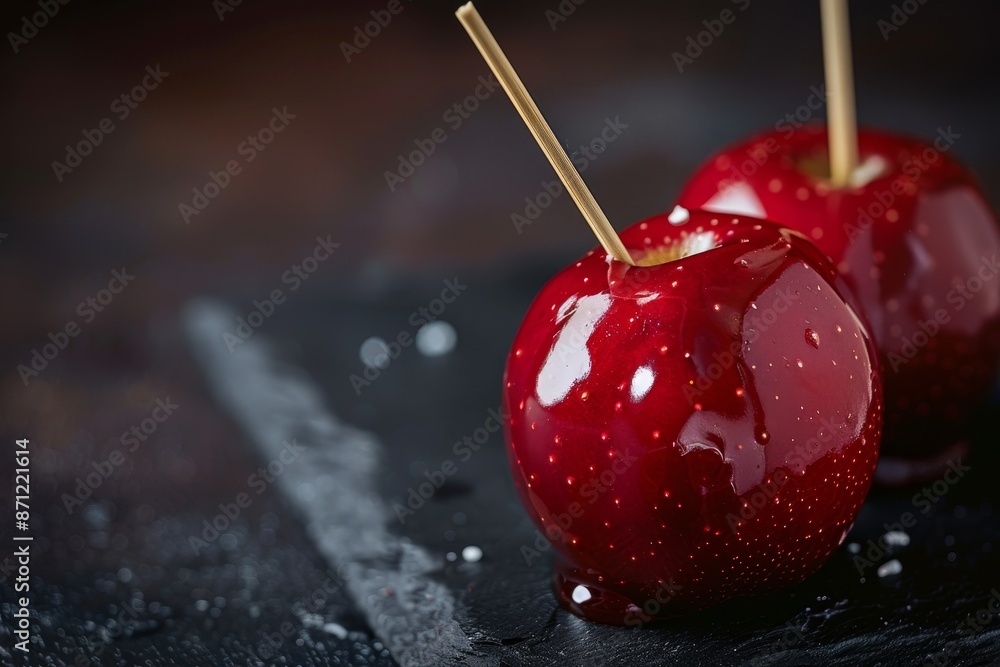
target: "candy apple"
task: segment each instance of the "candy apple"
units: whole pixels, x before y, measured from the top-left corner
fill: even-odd
[[[552,542],[556,556],[555,592],[564,606],[588,619],[611,624],[635,625],[700,609],[733,597],[767,591],[797,582],[816,570],[844,539],[869,488],[876,463],[882,423],[882,396],[876,355],[866,327],[846,301],[836,269],[799,233],[746,217],[677,209],[624,230],[620,238],[638,266],[628,266],[595,249],[547,283],[531,306],[516,337],[507,364],[503,397],[510,418],[506,426],[509,458],[517,488],[537,528]]]
[[[695,173],[682,191],[679,204],[731,214],[754,215],[799,230],[831,258],[855,295],[879,349],[885,389],[885,433],[878,479],[890,483],[901,483],[937,474],[950,458],[962,455],[970,409],[984,401],[995,375],[1000,347],[1000,227],[971,174],[950,155],[954,144],[962,135],[943,128],[930,143],[882,132],[862,131],[859,135],[859,164],[848,187],[832,188],[828,175],[827,129],[821,125],[760,135],[720,152]]]

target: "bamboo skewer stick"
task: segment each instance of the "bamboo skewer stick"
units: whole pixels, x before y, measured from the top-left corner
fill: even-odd
[[[835,187],[844,187],[850,184],[852,175],[858,164],[858,144],[850,32],[847,0],[820,0],[821,8],[825,72],[828,95],[828,128],[831,181]]]
[[[607,253],[619,261],[635,265],[614,229],[547,123],[517,74],[473,4],[469,2],[457,10],[456,15],[464,27],[502,86],[548,160]]]

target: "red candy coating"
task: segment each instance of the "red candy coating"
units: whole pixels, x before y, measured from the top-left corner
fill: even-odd
[[[504,386],[509,457],[517,488],[539,530],[548,536],[556,553],[556,596],[576,614],[604,623],[635,625],[700,609],[733,597],[771,590],[800,581],[816,570],[844,538],[866,495],[876,463],[881,430],[881,389],[874,349],[860,320],[845,302],[835,269],[812,245],[793,232],[758,220],[679,209],[630,227],[620,237],[635,258],[666,262],[647,267],[628,267],[595,250],[550,280],[530,307],[509,355]]]

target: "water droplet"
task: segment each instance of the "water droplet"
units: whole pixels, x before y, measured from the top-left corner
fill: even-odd
[[[671,213],[668,216],[668,221],[673,225],[681,225],[689,221],[690,217],[689,211],[683,207],[679,206],[675,206]]]
[[[477,562],[483,558],[483,551],[477,546],[470,545],[463,548],[462,553],[462,558],[467,562]]]
[[[814,330],[810,329],[805,329],[805,339],[808,344],[818,350],[820,342],[819,336]]]
[[[755,437],[760,444],[765,444],[769,441],[770,437],[769,433],[762,427],[758,427],[755,433]]]
[[[802,368],[803,368],[803,363],[801,359],[796,359],[796,363],[797,367]]]
[[[687,451],[682,456],[682,461],[686,466],[691,483],[700,488],[702,494],[726,487],[732,483],[732,467],[725,462],[722,452],[716,447],[702,443],[692,443]]]

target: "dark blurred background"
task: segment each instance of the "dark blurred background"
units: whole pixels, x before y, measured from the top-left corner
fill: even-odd
[[[560,198],[519,232],[512,220],[554,175],[500,88],[454,127],[447,110],[473,94],[488,69],[453,16],[457,3],[400,1],[401,11],[347,62],[343,49],[387,2],[302,2],[48,3],[59,10],[33,33],[22,21],[40,11],[39,3],[17,0],[0,9],[5,159],[0,167],[0,275],[5,286],[1,435],[33,439],[33,520],[40,537],[32,566],[48,662],[73,664],[124,598],[145,598],[151,645],[90,658],[97,664],[187,664],[209,664],[234,647],[224,638],[254,631],[214,587],[244,590],[235,609],[260,604],[277,618],[289,614],[287,596],[321,583],[325,561],[279,495],[270,493],[247,511],[245,533],[206,561],[185,552],[187,531],[169,522],[196,526],[242,487],[258,456],[208,392],[180,325],[185,304],[204,296],[223,300],[240,313],[281,284],[280,275],[328,236],[341,247],[255,336],[278,339],[288,357],[319,375],[333,412],[391,442],[394,437],[436,442],[442,452],[499,400],[499,370],[518,319],[542,280],[595,243],[569,198]],[[668,208],[687,175],[716,149],[793,114],[823,82],[818,2],[657,2],[522,2],[481,0],[476,4],[569,152],[596,137],[609,117],[628,127],[583,174],[613,223],[619,228]],[[991,2],[885,2],[851,3],[860,123],[933,138],[940,126],[959,132],[956,154],[976,171],[994,208],[1000,200],[999,4]],[[467,277],[477,314],[458,334],[458,350],[476,351],[447,383],[437,367],[413,366],[357,399],[347,376],[362,369],[357,350],[368,336],[392,337],[410,312],[436,295],[444,278]],[[78,509],[68,512],[62,495],[120,444],[118,435],[140,421],[167,395],[183,407]],[[292,640],[281,645],[293,665],[394,660],[346,596],[341,610],[323,614],[351,632],[337,656]],[[72,320],[83,329],[42,371],[25,382],[17,370]],[[737,18],[680,73],[673,57],[726,8]],[[179,209],[232,159],[242,171],[188,223]],[[136,280],[89,322],[76,307],[124,267]],[[390,189],[385,176],[440,126],[448,137],[404,182]],[[52,166],[108,117],[115,127],[72,171],[57,175]],[[295,118],[249,163],[240,144],[269,123],[276,107]],[[141,83],[149,68],[167,73],[123,119],[115,100]],[[247,589],[237,569],[246,557],[282,573]],[[201,632],[201,649],[179,646],[173,658],[155,642],[164,629],[178,637]],[[481,388],[482,408],[454,407],[456,378]],[[5,443],[0,478],[5,488],[13,477]],[[907,21],[886,33],[894,11]],[[11,529],[4,509],[2,552]],[[501,462],[503,442],[491,442]]]
[[[447,109],[472,93],[486,67],[453,16],[455,3],[410,3],[348,64],[340,47],[386,3],[254,3],[247,0],[219,16],[220,2],[177,3],[154,8],[127,3],[67,4],[15,54],[9,44],[1,65],[7,98],[4,178],[5,278],[21,286],[5,329],[10,343],[31,341],[30,334],[64,320],[67,308],[113,265],[150,266],[141,300],[147,320],[194,292],[251,282],[269,262],[290,259],[319,231],[351,244],[325,279],[350,291],[362,289],[366,270],[390,271],[501,261],[562,246],[569,257],[593,244],[568,199],[558,201],[526,235],[517,235],[509,219],[552,173],[503,94],[492,94],[406,183],[390,193],[383,174],[439,126]],[[803,103],[823,78],[816,2],[754,2],[743,12],[732,2],[627,3],[587,0],[553,30],[545,11],[558,10],[559,3],[480,2],[481,10],[561,139],[571,148],[590,141],[608,117],[620,116],[629,129],[585,175],[610,218],[620,227],[669,207],[684,177],[712,151],[754,130],[767,128]],[[988,195],[994,197],[1000,148],[993,126],[997,105],[997,5],[985,2],[927,3],[885,40],[877,21],[890,18],[893,3],[865,2],[852,6],[860,120],[931,137],[942,124],[968,134],[957,150],[982,176]],[[206,210],[185,225],[177,206],[236,154],[238,144],[267,123],[273,107],[287,107],[297,118]],[[159,65],[169,75],[83,162],[58,183],[51,164],[110,112],[110,103],[141,81],[146,67]],[[738,19],[680,74],[671,55],[728,7]],[[13,32],[38,5],[23,2],[6,4],[1,25]]]

